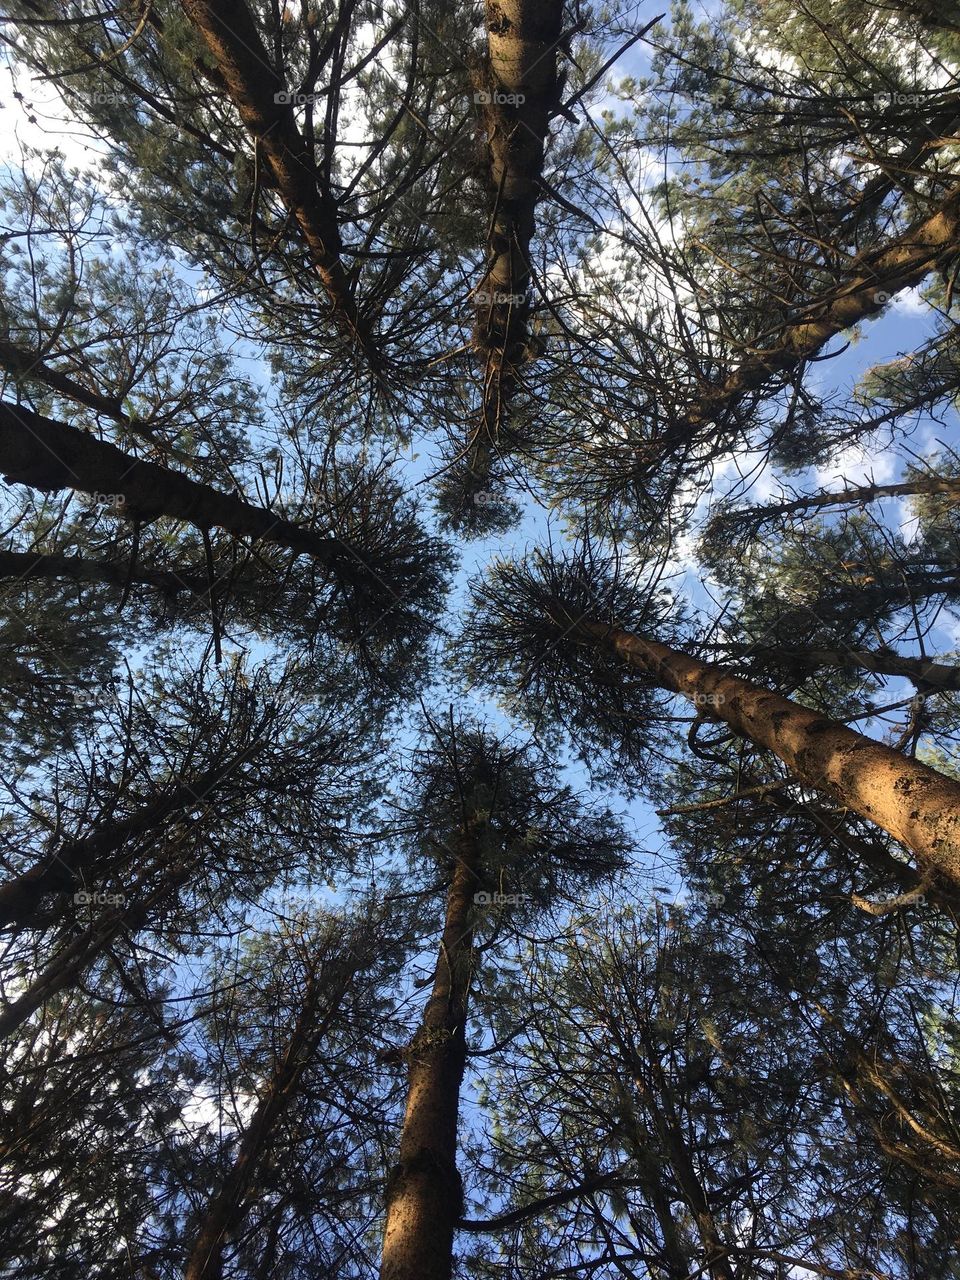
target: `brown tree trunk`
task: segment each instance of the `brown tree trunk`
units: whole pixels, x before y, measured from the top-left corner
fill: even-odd
[[[734,1273],[706,1192],[689,1152],[682,1128],[671,1099],[671,1089],[656,1059],[650,1063],[659,1087],[659,1098],[648,1095],[648,1102],[656,1131],[662,1147],[667,1155],[678,1186],[688,1205],[696,1223],[704,1254],[704,1270],[711,1280],[735,1280]],[[643,1080],[636,1080],[638,1088],[644,1090]]]
[[[960,477],[930,475],[914,477],[910,480],[896,483],[852,486],[844,490],[810,495],[765,506],[747,507],[729,512],[722,519],[722,524],[759,526],[779,516],[819,509],[824,507],[857,505],[883,498],[924,495],[949,497],[953,502],[960,502]]]
[[[487,137],[491,184],[495,201],[488,241],[488,265],[477,291],[477,344],[490,361],[510,367],[520,356],[526,340],[530,280],[529,249],[535,228],[535,206],[541,194],[540,178],[549,121],[559,105],[557,54],[562,22],[562,4],[557,0],[487,0],[488,75],[479,94]]]
[[[702,429],[722,419],[744,396],[764,386],[774,374],[788,372],[820,351],[838,333],[880,313],[891,296],[922,281],[928,273],[955,253],[960,231],[960,191],[954,191],[926,218],[916,223],[886,245],[859,255],[848,265],[845,282],[826,291],[803,308],[804,318],[783,328],[773,345],[751,352],[718,387],[703,391],[661,440],[652,444],[658,459],[665,444],[670,449],[680,448],[696,437]]]
[[[830,667],[849,670],[858,669],[885,676],[906,678],[925,691],[960,691],[960,667],[941,663],[918,657],[901,655],[891,650],[835,649],[771,649],[745,644],[718,644],[712,647],[731,657],[747,657],[768,658],[809,668]]]
[[[717,720],[726,722],[738,735],[777,754],[798,780],[832,795],[844,805],[885,830],[916,853],[921,871],[945,880],[954,889],[960,885],[960,783],[791,700],[657,642],[602,623],[585,621],[578,623],[580,633],[594,644],[609,645],[625,662],[652,677],[657,686],[682,694]]]
[[[314,973],[307,980],[303,1004],[282,1056],[271,1076],[241,1139],[233,1165],[223,1185],[210,1202],[201,1222],[184,1271],[184,1280],[219,1280],[223,1270],[223,1251],[228,1240],[243,1220],[257,1177],[263,1153],[269,1142],[272,1130],[295,1094],[298,1080],[339,1008],[350,982],[349,974],[338,984],[321,1016],[317,1008],[321,992]]]
[[[561,0],[486,0],[488,59],[477,81],[477,95],[486,132],[490,186],[494,203],[489,226],[486,270],[474,293],[476,308],[475,343],[484,371],[480,428],[470,450],[470,466],[482,484],[490,468],[491,449],[507,416],[522,366],[528,357],[531,274],[529,256],[535,228],[535,207],[542,193],[541,178],[549,122],[559,109],[561,89],[557,66],[563,11]]]
[[[271,173],[273,182],[304,235],[315,268],[334,307],[335,314],[342,328],[353,337],[376,369],[379,358],[366,320],[359,315],[340,256],[342,248],[335,202],[296,123],[292,104],[281,100],[290,88],[283,84],[244,0],[182,0],[182,7],[203,38],[233,102]]]
[[[74,489],[89,493],[104,493],[116,501],[117,512],[142,522],[162,516],[192,524],[201,530],[219,526],[236,535],[282,545],[328,566],[346,553],[346,547],[335,538],[324,538],[272,512],[152,462],[141,461],[92,435],[38,414],[24,407],[0,403],[0,473],[8,483],[19,483],[48,492]]]
[[[478,847],[469,830],[457,849],[432,994],[408,1051],[408,1093],[398,1160],[389,1177],[386,1196],[386,1219],[380,1280],[451,1280],[454,1232],[462,1215],[462,1186],[456,1163],[459,1096],[466,1060],[465,1024],[471,979],[474,895],[478,881]]]

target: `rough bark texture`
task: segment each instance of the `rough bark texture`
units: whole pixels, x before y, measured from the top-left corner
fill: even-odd
[[[716,423],[733,410],[744,396],[764,386],[774,374],[789,372],[803,361],[817,354],[834,336],[856,324],[879,314],[893,294],[921,282],[928,273],[955,253],[960,232],[960,192],[953,191],[928,218],[919,221],[885,246],[859,255],[848,265],[845,282],[828,291],[803,309],[803,319],[784,328],[774,345],[753,352],[718,386],[699,395],[694,403],[655,446],[659,455],[663,445],[677,449],[696,437],[701,428]]]
[[[398,1160],[388,1179],[386,1220],[380,1280],[451,1280],[454,1231],[462,1215],[462,1186],[456,1163],[459,1095],[466,1059],[465,1023],[471,978],[474,896],[477,884],[477,849],[468,835],[460,844],[448,896],[446,918],[432,992],[420,1027],[407,1050],[409,1087]]]
[[[520,368],[528,357],[531,274],[528,254],[535,229],[535,207],[542,192],[541,177],[549,122],[559,109],[560,87],[557,65],[562,23],[561,0],[486,0],[488,62],[477,84],[487,144],[490,182],[494,203],[487,244],[487,266],[474,294],[476,306],[475,344],[482,363],[484,380],[481,429],[472,465],[481,476],[488,468],[490,441],[495,441],[517,385]]]
[[[623,660],[651,676],[660,687],[680,693],[728,725],[739,735],[775,753],[799,780],[829,793],[846,806],[883,829],[916,853],[921,870],[945,879],[953,888],[960,886],[960,783],[789,699],[659,643],[602,623],[580,622],[580,632],[595,642],[610,645]]]
[[[847,670],[862,670],[881,675],[909,679],[922,691],[960,691],[960,667],[936,662],[924,658],[901,655],[891,650],[840,649],[812,648],[793,650],[780,648],[767,650],[764,646],[725,644],[714,646],[730,657],[744,656],[796,664],[802,668],[834,667]]]
[[[375,367],[379,361],[367,320],[359,315],[341,259],[342,244],[339,232],[336,204],[297,126],[291,102],[276,100],[289,94],[269,56],[247,5],[241,0],[181,0],[184,11],[200,33],[233,102],[269,170],[273,182],[304,235],[315,268],[332,303],[340,325],[353,337]]]
[[[322,991],[313,974],[307,980],[302,1006],[285,1048],[245,1129],[232,1168],[219,1191],[210,1202],[200,1224],[184,1273],[184,1280],[219,1280],[223,1272],[223,1252],[228,1239],[242,1221],[256,1182],[261,1160],[273,1130],[296,1091],[298,1079],[313,1056],[340,1005],[349,985],[349,976],[330,994],[322,1013],[319,1008]]]
[[[247,536],[283,546],[330,566],[346,548],[335,539],[323,538],[275,514],[155,463],[139,460],[92,435],[43,416],[21,406],[0,404],[0,471],[7,483],[19,483],[45,491],[72,489],[119,498],[117,511],[143,523],[161,516],[190,523],[201,530],[219,526],[238,536]]]

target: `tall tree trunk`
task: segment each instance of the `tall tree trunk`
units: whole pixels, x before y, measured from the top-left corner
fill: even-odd
[[[304,235],[315,268],[334,307],[334,313],[342,328],[351,335],[375,369],[379,366],[379,357],[366,319],[359,315],[340,256],[342,249],[335,201],[296,123],[288,91],[262,41],[255,22],[244,0],[181,0],[184,11],[201,34],[232,100],[270,171],[273,182]]]
[[[0,1037],[13,1032],[50,998],[76,984],[94,961],[101,956],[121,931],[137,930],[148,920],[155,907],[189,880],[196,869],[190,865],[173,863],[164,873],[159,884],[142,899],[129,905],[125,903],[106,911],[52,959],[25,991],[0,1012]]]
[[[89,493],[103,493],[123,501],[116,505],[119,512],[142,522],[162,516],[192,524],[201,530],[219,526],[238,536],[247,536],[289,548],[328,567],[343,556],[356,560],[337,539],[323,537],[276,514],[155,463],[141,461],[86,432],[42,416],[22,406],[0,403],[0,472],[8,483],[19,483],[48,492],[75,489]]]
[[[97,861],[117,851],[129,840],[146,835],[159,838],[168,819],[208,805],[216,795],[217,787],[255,752],[255,742],[229,760],[189,780],[181,781],[169,791],[144,804],[128,817],[102,825],[89,835],[64,842],[56,850],[13,879],[0,886],[0,926],[29,922],[46,895],[78,890],[85,884],[96,884]]]
[[[960,886],[960,783],[924,765],[780,695],[667,646],[601,622],[581,621],[577,625],[580,634],[594,644],[611,647],[622,660],[650,676],[659,687],[674,691],[709,711],[710,716],[727,723],[738,735],[775,753],[799,780],[833,795],[844,805],[879,826],[916,853],[921,870],[944,879],[954,888]]]
[[[664,445],[669,451],[684,447],[705,428],[723,419],[746,395],[764,386],[773,375],[788,372],[818,353],[824,345],[843,330],[880,313],[891,295],[921,282],[930,271],[954,255],[960,232],[960,191],[953,191],[928,217],[916,223],[887,244],[861,254],[848,265],[844,282],[831,288],[802,308],[803,318],[784,327],[773,344],[750,353],[718,386],[703,391],[660,439],[652,443],[653,455],[661,460]]]
[[[705,1188],[695,1167],[684,1136],[683,1130],[671,1100],[670,1086],[656,1063],[650,1062],[659,1086],[659,1100],[649,1095],[648,1100],[654,1126],[661,1145],[668,1158],[679,1188],[690,1209],[696,1223],[704,1254],[704,1271],[711,1280],[735,1280],[734,1272]],[[636,1080],[637,1088],[644,1089],[643,1080]]]
[[[232,1167],[221,1188],[211,1200],[201,1222],[184,1271],[184,1280],[219,1280],[223,1271],[223,1253],[228,1240],[242,1222],[250,1202],[264,1154],[276,1124],[295,1095],[299,1077],[312,1058],[347,992],[352,975],[346,974],[330,994],[322,1013],[318,1007],[322,992],[315,974],[309,974],[303,1003],[283,1053],[272,1074],[240,1141]]]
[[[814,494],[763,506],[746,507],[726,512],[718,519],[723,527],[744,525],[755,528],[784,515],[821,509],[825,507],[858,505],[883,498],[914,496],[942,496],[950,498],[952,502],[960,502],[960,477],[934,475],[930,474],[895,483],[852,486],[844,490]]]
[[[457,847],[433,989],[420,1026],[408,1049],[408,1093],[398,1160],[388,1179],[381,1280],[451,1280],[454,1232],[462,1214],[462,1185],[456,1163],[459,1096],[466,1060],[465,1024],[471,979],[474,897],[478,882],[479,850],[475,835],[468,829]]]
[[[488,51],[487,76],[480,91],[490,167],[490,182],[495,201],[487,245],[487,268],[477,290],[477,345],[485,358],[488,381],[501,376],[512,382],[516,365],[522,360],[528,335],[530,273],[529,250],[535,228],[535,206],[542,193],[540,181],[549,122],[559,105],[560,86],[556,62],[564,9],[560,0],[486,0]],[[484,412],[501,411],[498,402],[506,398],[507,386],[487,386]]]

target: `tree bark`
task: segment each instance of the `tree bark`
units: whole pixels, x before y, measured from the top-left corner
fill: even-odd
[[[451,1280],[453,1237],[462,1214],[462,1185],[456,1162],[459,1094],[466,1062],[465,1024],[471,979],[474,899],[478,878],[479,849],[469,830],[459,845],[447,902],[446,920],[436,967],[433,989],[420,1026],[408,1049],[408,1093],[398,1160],[389,1177],[386,1198],[387,1211],[380,1280]]]
[[[244,1132],[232,1167],[221,1188],[209,1203],[200,1225],[184,1271],[184,1280],[219,1280],[223,1272],[223,1252],[229,1237],[243,1220],[257,1176],[263,1153],[269,1142],[272,1130],[295,1094],[299,1078],[313,1056],[347,992],[351,975],[347,975],[337,986],[321,1016],[318,1009],[321,991],[315,974],[309,974],[303,1003],[284,1051]]]
[[[314,159],[297,126],[287,90],[262,41],[255,22],[244,0],[181,0],[184,12],[200,33],[243,122],[270,171],[273,182],[304,235],[315,268],[330,299],[340,325],[354,339],[376,369],[380,360],[366,319],[359,315],[340,256],[342,249],[335,200],[323,180]]]
[[[914,851],[921,870],[936,878],[943,877],[954,890],[960,885],[960,783],[791,700],[667,646],[600,622],[580,621],[578,630],[590,643],[610,647],[625,662],[650,676],[659,687],[670,690],[709,710],[710,716],[728,724],[736,734],[776,754],[799,781],[828,793]]]
[[[530,245],[535,231],[535,208],[543,190],[541,180],[549,123],[560,107],[561,81],[558,72],[558,50],[561,42],[563,7],[560,0],[486,0],[487,60],[476,82],[486,136],[490,188],[494,203],[488,231],[486,268],[474,294],[476,309],[474,341],[483,372],[480,422],[468,452],[470,467],[480,487],[487,481],[494,447],[516,391],[522,366],[530,359],[529,324],[531,301]]]
[[[956,502],[960,502],[960,477],[931,476],[918,476],[903,482],[854,486],[844,490],[810,495],[765,506],[747,507],[725,513],[720,518],[720,524],[737,526],[741,524],[757,527],[779,516],[834,506],[846,506],[864,504],[881,498],[926,495],[947,497]]]
[[[28,923],[46,895],[80,889],[85,881],[94,884],[97,861],[121,848],[126,841],[153,833],[159,835],[167,819],[209,804],[219,785],[238,767],[250,759],[254,749],[253,743],[235,757],[187,781],[181,781],[166,794],[159,796],[143,805],[128,817],[101,826],[90,835],[62,843],[57,850],[0,887],[0,927]]]
[[[190,523],[201,530],[220,526],[235,535],[249,537],[284,546],[330,567],[348,549],[335,538],[324,538],[272,512],[155,463],[141,461],[93,435],[45,417],[21,406],[0,403],[0,471],[7,483],[20,483],[44,491],[75,489],[89,493],[103,493],[115,500],[118,513],[143,523],[161,516]]]
[[[695,438],[702,429],[717,422],[734,409],[743,396],[764,386],[773,374],[786,373],[818,353],[829,340],[847,328],[879,314],[893,294],[921,282],[929,272],[954,254],[960,234],[960,191],[953,191],[926,219],[920,220],[887,244],[854,257],[845,271],[845,282],[832,287],[802,309],[804,318],[783,328],[774,345],[751,352],[718,386],[704,391],[657,442],[653,442],[654,455],[661,460],[663,444],[671,451],[682,447]]]
[[[491,188],[496,199],[488,239],[488,265],[477,291],[477,346],[484,356],[487,368],[509,371],[521,358],[527,338],[530,281],[529,249],[535,228],[535,206],[542,192],[540,181],[549,121],[559,105],[560,86],[557,71],[557,52],[561,35],[562,5],[558,0],[486,0],[489,76],[479,93],[487,136]]]
[[[841,669],[858,669],[881,675],[904,678],[913,682],[917,688],[929,691],[960,691],[960,667],[941,663],[918,657],[901,655],[891,650],[837,649],[769,649],[746,644],[718,644],[713,647],[730,657],[747,657],[770,658],[780,662],[795,663],[804,667],[833,667]]]
[[[152,587],[170,596],[186,592],[198,596],[207,596],[211,585],[199,565],[182,571],[176,570],[158,570],[135,566],[132,570],[128,564],[117,561],[91,560],[82,557],[57,554],[0,551],[0,580],[28,581],[37,579],[46,580],[64,580],[77,583],[97,583],[124,588],[128,583]]]
[[[0,1036],[8,1036],[48,1000],[60,992],[76,984],[92,962],[101,955],[123,929],[139,929],[148,918],[154,906],[189,880],[194,869],[188,865],[174,864],[164,875],[159,885],[140,901],[128,906],[124,904],[106,912],[56,956],[29,987],[0,1013]]]

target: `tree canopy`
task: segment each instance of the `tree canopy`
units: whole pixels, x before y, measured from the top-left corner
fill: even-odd
[[[551,0],[11,0],[0,17],[11,128],[0,166],[0,1275],[49,1280],[960,1280],[960,360],[960,10],[931,0],[722,0],[701,8]]]

